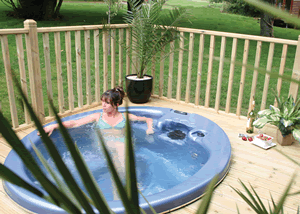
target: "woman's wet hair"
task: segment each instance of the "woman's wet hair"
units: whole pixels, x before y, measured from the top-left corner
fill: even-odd
[[[108,90],[102,94],[101,99],[102,100],[106,101],[104,102],[108,102],[113,106],[118,106],[118,104],[120,105],[123,103],[123,99],[125,95],[124,89],[122,87],[118,86],[112,89]]]

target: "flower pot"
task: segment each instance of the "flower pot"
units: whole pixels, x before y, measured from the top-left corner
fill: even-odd
[[[292,144],[295,140],[291,132],[290,134],[283,137],[279,129],[277,131],[277,142],[283,146],[287,146]]]
[[[137,78],[137,76],[136,74],[126,75],[126,89],[127,95],[130,101],[134,103],[145,103],[149,101],[151,95],[153,82],[153,77],[148,75],[144,75],[144,78]]]

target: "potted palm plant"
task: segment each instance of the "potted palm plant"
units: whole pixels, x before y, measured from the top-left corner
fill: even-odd
[[[138,6],[139,0],[133,0],[129,2],[133,5],[134,10],[132,12],[128,12],[125,16],[125,22],[128,24],[132,31],[132,39],[131,46],[126,48],[128,54],[133,53],[132,62],[135,69],[134,74],[128,75],[126,77],[126,91],[130,101],[134,103],[144,103],[148,102],[151,95],[153,77],[149,75],[146,75],[148,65],[154,58],[157,53],[162,51],[164,47],[179,38],[180,36],[175,26],[183,18],[186,13],[186,10],[182,8],[174,8],[168,12],[170,13],[162,18],[160,15],[165,0],[160,0],[156,1],[150,0]],[[156,25],[159,17],[163,25]],[[164,26],[168,24],[168,27]]]
[[[269,123],[278,127],[277,134],[277,141],[283,146],[287,145],[291,145],[295,140],[300,142],[300,100],[299,98],[295,104],[293,97],[291,96],[285,101],[281,100],[278,96],[275,95],[278,105],[277,107],[270,105],[270,108],[258,112],[258,116],[259,118],[254,121],[253,125],[257,128],[262,129],[265,125],[265,124]]]

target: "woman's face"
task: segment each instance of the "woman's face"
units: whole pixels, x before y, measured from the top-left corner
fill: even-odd
[[[116,110],[116,106],[113,106],[110,102],[110,100],[107,100],[103,98],[102,101],[102,107],[104,112],[109,113],[110,113]]]

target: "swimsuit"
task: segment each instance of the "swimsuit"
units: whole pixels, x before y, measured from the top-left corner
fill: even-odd
[[[102,113],[99,114],[101,114],[100,117],[100,118],[97,124],[100,129],[113,129],[111,128],[119,129],[123,129],[125,126],[125,118],[123,114],[122,112],[122,114],[123,120],[119,122],[119,123],[114,126],[109,125],[108,123],[103,120],[102,119]]]
[[[103,120],[102,119],[102,113],[100,113],[100,117],[98,123],[97,122],[97,126],[101,131],[102,129],[101,133],[104,138],[106,141],[115,142],[125,142],[125,137],[123,132],[119,134],[114,134],[116,133],[112,130],[115,129],[120,130],[120,131],[125,128],[126,121],[123,112],[122,114],[123,120],[114,126],[109,125],[108,123]]]

